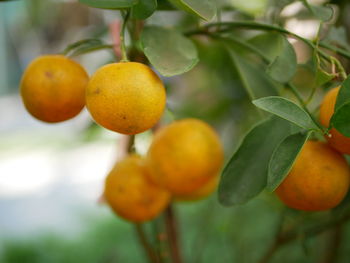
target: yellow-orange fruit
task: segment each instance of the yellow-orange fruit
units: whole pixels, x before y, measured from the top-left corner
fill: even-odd
[[[62,55],[46,55],[37,58],[31,62],[25,71],[20,84],[20,90],[23,102],[28,112],[37,119],[42,121],[52,123],[64,121],[74,117],[82,110],[85,104],[85,91],[88,81],[88,76],[83,67],[74,61]]]
[[[166,93],[162,82],[158,76],[147,66],[143,64],[134,62],[120,62],[106,65],[100,68],[91,78],[88,85],[86,95],[86,101],[87,107],[93,118],[97,123],[106,128],[119,133],[126,134],[136,134],[151,128],[158,122],[162,115],[165,107],[166,99]]]
[[[349,189],[350,177],[350,173],[348,165],[344,157],[325,143],[313,141],[308,141],[304,146],[291,171],[281,185],[277,188],[276,192],[280,199],[288,206],[295,209],[310,211],[318,211],[331,209],[336,206],[342,201]]]
[[[174,196],[174,199],[177,201],[198,201],[202,199],[204,199],[213,193],[217,188],[219,180],[219,176],[216,176],[212,178],[202,186],[198,189],[191,193],[186,195],[182,195]]]
[[[328,127],[329,127],[331,117],[333,115],[337,97],[340,88],[338,87],[329,91],[324,98],[321,104],[320,109],[320,121],[323,126]],[[332,128],[329,133],[329,136],[326,137],[327,141],[328,141],[329,145],[338,151],[345,154],[350,154],[350,138],[347,137],[343,135],[334,128]]]
[[[150,181],[144,161],[140,156],[134,155],[130,155],[115,165],[108,175],[105,182],[104,197],[107,202],[114,212],[126,220],[134,222],[141,222],[150,220],[158,216],[166,207],[170,201],[170,194],[165,190],[156,185]]]
[[[194,119],[185,119],[174,122],[158,131],[155,136],[147,154],[147,161],[151,171],[150,175],[155,182],[168,190],[175,195],[186,195],[192,193],[201,187],[211,179],[216,176],[221,168],[223,161],[223,149],[219,138],[215,131],[206,123],[200,120]]]

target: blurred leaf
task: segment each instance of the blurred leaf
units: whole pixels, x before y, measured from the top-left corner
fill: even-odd
[[[118,9],[129,8],[133,6],[138,3],[139,0],[79,0],[80,3],[93,7],[97,8],[108,9]]]
[[[345,81],[342,83],[338,94],[335,107],[335,112],[343,106],[343,104],[350,102],[350,74]]]
[[[144,51],[145,54],[153,66],[164,76],[174,76],[188,71],[196,65],[198,61],[198,57],[196,48],[192,41],[184,36],[180,33],[174,30],[164,28],[155,26],[145,27],[141,36],[141,40]]]
[[[319,87],[329,82],[336,76],[335,74],[331,74],[318,67],[317,71],[316,72],[315,83],[316,87]]]
[[[259,99],[253,101],[253,104],[257,107],[276,115],[297,125],[305,129],[310,130],[318,129],[317,125],[314,122],[311,118],[308,113],[299,106],[293,102],[285,98],[276,96],[272,96],[270,97],[266,97]]]
[[[280,52],[280,48],[283,44],[284,40],[284,37],[280,34],[276,32],[270,32],[266,33],[263,33],[256,36],[248,40],[249,43],[253,45],[263,54],[271,61],[275,60],[277,56],[278,56]]]
[[[142,20],[147,18],[152,15],[157,8],[157,0],[139,0],[139,2],[131,8],[131,17],[135,19],[140,19]]]
[[[216,8],[215,1],[213,0],[168,0],[178,8],[195,15],[203,19],[208,21],[210,20],[215,16],[216,12]]]
[[[336,103],[335,108],[335,112],[332,117],[331,120],[331,125],[335,128],[346,137],[350,137],[350,74],[348,77],[342,84],[338,94]]]
[[[158,2],[157,9],[160,10],[175,10],[175,7],[166,0],[158,0]]]
[[[336,216],[342,216],[350,212],[350,190],[345,197],[339,205],[332,210],[332,214]]]
[[[311,13],[317,18],[325,22],[331,20],[333,16],[334,12],[332,8],[329,6],[323,6],[310,4],[306,1],[308,0],[303,0],[304,5],[308,8]]]
[[[331,120],[333,127],[346,137],[350,137],[350,102],[344,104],[336,111]]]
[[[71,56],[75,56],[91,52],[96,50],[112,48],[112,45],[105,44],[104,42],[99,39],[84,39],[86,40],[81,40],[71,44],[67,46],[65,50],[64,49],[63,54]]]
[[[237,47],[234,42],[227,39],[223,39],[223,42],[228,51],[233,62],[239,75],[241,81],[243,85],[251,99],[254,99],[267,96],[273,95],[277,95],[276,84],[268,77],[264,71],[264,68],[258,65],[246,58],[240,55],[239,54]]]
[[[290,135],[295,128],[294,125],[280,118],[273,116],[255,126],[253,129],[248,132],[243,141],[226,166],[223,171],[219,186],[219,200],[221,204],[228,206],[245,203],[246,202],[260,193],[266,187],[268,166],[270,159],[275,149],[286,136]]]
[[[271,192],[275,190],[282,182],[288,174],[292,167],[297,157],[308,138],[310,133],[304,133],[300,132],[295,134],[290,135],[284,139],[281,143],[275,150],[272,155],[271,159],[269,163],[267,185],[267,190],[271,191]]]
[[[350,50],[350,46],[348,40],[346,30],[346,28],[342,26],[337,27],[333,26],[329,31],[329,32],[326,37],[323,41],[324,42],[331,44],[335,44],[347,49]]]
[[[289,43],[287,39],[283,37],[281,43],[280,41],[279,49],[279,53],[275,60],[271,63],[267,69],[267,73],[271,76],[271,78],[279,82],[284,83],[288,82],[292,79],[296,72],[297,66],[297,60],[295,52],[293,46]]]

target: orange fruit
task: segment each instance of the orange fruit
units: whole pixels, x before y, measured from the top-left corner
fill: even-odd
[[[153,219],[159,215],[166,207],[170,201],[170,195],[167,191],[151,182],[148,175],[144,160],[139,156],[135,155],[131,155],[117,163],[108,175],[105,182],[104,197],[107,202],[114,212],[126,220],[134,222],[141,222]]]
[[[318,211],[331,209],[339,204],[343,199],[348,191],[350,182],[350,173],[348,165],[344,157],[325,143],[313,141],[308,141],[304,146],[295,163],[292,169],[286,178],[276,190],[278,197],[288,206],[295,209],[310,211]]]
[[[154,182],[167,189],[173,194],[178,196],[191,194],[209,181],[209,180],[217,175],[223,163],[223,150],[218,136],[214,130],[206,123],[200,120],[194,119],[184,119],[179,121],[176,121],[158,131],[155,136],[146,157],[148,165],[151,170],[150,174]]]
[[[198,189],[191,193],[186,195],[182,195],[174,196],[174,199],[177,201],[197,201],[203,199],[207,197],[214,192],[217,188],[219,181],[219,176],[215,176],[208,181],[202,186]]]
[[[340,87],[338,87],[329,91],[324,98],[321,104],[320,111],[320,122],[323,126],[328,127],[332,116],[333,115],[337,97]],[[332,128],[329,133],[329,136],[326,137],[327,141],[328,141],[329,145],[338,151],[344,154],[350,154],[350,138],[347,137],[343,135],[334,128]]]
[[[106,65],[100,68],[91,78],[88,85],[86,95],[87,108],[96,122],[107,129],[124,134],[137,134],[153,127],[160,119],[164,110],[166,101],[166,93],[162,82],[158,76],[147,66],[143,64],[134,62],[120,62]]]
[[[62,55],[47,55],[39,57],[32,61],[25,71],[20,84],[20,90],[23,102],[28,112],[37,119],[42,121],[52,123],[64,121],[75,117],[83,108],[85,104],[85,91],[88,81],[88,76],[83,67],[74,61]]]

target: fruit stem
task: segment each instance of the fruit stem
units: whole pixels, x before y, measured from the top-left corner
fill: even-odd
[[[120,62],[129,62],[126,50],[125,37],[125,31],[128,20],[130,16],[130,12],[129,8],[124,16],[122,11],[121,11],[123,18],[123,23],[122,28],[120,32],[120,41],[121,51],[122,57]]]
[[[180,252],[178,238],[178,232],[176,218],[172,204],[170,204],[165,211],[165,220],[167,232],[169,243],[171,255],[173,262],[174,263],[182,263],[181,253]]]
[[[150,245],[147,239],[143,228],[141,224],[135,224],[135,228],[138,236],[139,238],[140,243],[143,247],[149,259],[149,262],[152,263],[159,263],[159,260],[156,254]]]

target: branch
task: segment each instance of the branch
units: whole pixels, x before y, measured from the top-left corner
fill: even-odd
[[[177,223],[172,205],[170,204],[167,208],[165,212],[165,220],[168,237],[170,248],[171,256],[172,254],[173,263],[183,263],[178,243]]]
[[[143,229],[141,224],[135,224],[135,228],[138,236],[139,238],[140,243],[143,247],[148,257],[150,263],[159,263],[159,260],[156,254],[151,246],[150,246]]]

